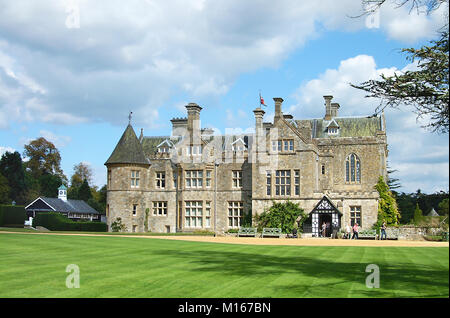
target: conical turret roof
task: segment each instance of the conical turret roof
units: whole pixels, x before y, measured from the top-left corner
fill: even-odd
[[[121,163],[128,164],[149,164],[149,163],[145,156],[141,145],[130,123],[123,134],[111,155],[104,165]]]

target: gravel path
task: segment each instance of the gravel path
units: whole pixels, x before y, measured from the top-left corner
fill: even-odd
[[[192,236],[156,236],[134,235],[81,234],[67,233],[56,233],[46,232],[44,233],[0,231],[0,234],[6,234],[11,233],[18,234],[41,235],[83,236],[118,237],[126,238],[130,237],[135,238],[158,239],[177,240],[203,242],[223,243],[232,244],[276,245],[297,246],[376,246],[380,247],[385,246],[410,247],[449,247],[449,242],[414,241],[400,240],[352,240],[338,239],[316,238],[302,238],[296,239],[274,238],[233,237]]]

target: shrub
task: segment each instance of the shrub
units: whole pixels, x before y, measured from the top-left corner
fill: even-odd
[[[113,223],[112,221],[111,228],[112,232],[122,232],[127,230],[126,225],[122,223],[122,221],[120,217],[118,217]]]
[[[23,227],[26,217],[26,211],[24,207],[24,206],[2,205],[0,205],[0,226],[4,226],[7,225],[9,226],[14,225],[18,226],[19,225]]]
[[[255,215],[255,220],[258,225],[258,231],[261,232],[263,228],[281,228],[283,233],[292,233],[293,229],[296,225],[296,221],[299,216],[301,216],[301,223],[306,220],[306,215],[299,205],[288,201],[284,203],[273,202],[273,206],[269,208],[269,210],[264,212],[260,215]],[[302,228],[302,224],[298,224],[300,230]]]
[[[82,221],[76,222],[69,219],[59,213],[55,212],[45,212],[43,213],[38,213],[34,219],[33,217],[33,227],[42,226],[50,230],[55,231],[72,231],[107,232],[107,226],[105,223],[99,222]]]

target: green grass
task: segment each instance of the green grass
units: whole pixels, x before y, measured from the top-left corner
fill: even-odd
[[[321,247],[241,245],[192,242],[142,238],[73,236],[10,234],[0,232],[0,297],[159,297],[166,298],[179,297],[183,298],[200,297],[210,298],[223,297],[371,297],[449,297],[449,249],[445,247]],[[65,269],[68,264],[77,264],[80,269],[80,289],[68,289],[65,284],[67,276]],[[377,264],[380,269],[380,288],[367,288],[365,282],[367,275],[365,269],[368,264]]]
[[[165,233],[141,232],[135,232],[137,233],[129,232],[109,232],[75,231],[39,231],[34,229],[26,228],[0,227],[0,232],[21,232],[44,233],[49,233],[76,234],[102,235],[121,236],[182,236],[214,236],[213,232],[204,231],[184,232]]]

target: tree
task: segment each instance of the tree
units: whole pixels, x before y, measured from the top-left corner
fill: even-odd
[[[381,75],[381,80],[369,80],[358,85],[350,84],[353,87],[364,91],[370,93],[364,97],[380,98],[380,104],[374,112],[379,113],[387,107],[397,108],[403,105],[407,105],[412,106],[418,118],[428,117],[429,122],[422,127],[430,129],[432,132],[443,133],[449,133],[449,93],[448,89],[449,79],[449,55],[448,32],[446,31],[441,34],[440,40],[435,41],[431,41],[432,46],[424,46],[419,49],[409,48],[400,50],[410,55],[406,58],[412,62],[418,61],[418,70],[414,71],[407,71],[402,74],[396,73],[392,76]]]
[[[26,195],[27,187],[25,181],[25,177],[22,160],[20,155],[17,151],[13,153],[7,152],[3,154],[0,160],[0,173],[7,179],[8,185],[10,189],[10,199],[15,201],[18,204],[24,204],[26,200]]]
[[[399,211],[401,216],[400,220],[402,224],[407,224],[413,219],[414,213],[415,203],[416,201],[412,194],[407,194],[402,192],[402,193],[396,195],[396,200]]]
[[[399,179],[391,177],[392,174],[398,171],[399,170],[392,170],[388,163],[387,167],[387,171],[388,177],[387,184],[389,188],[393,193],[395,195],[394,191],[392,191],[392,190],[400,188],[401,186]]]
[[[91,190],[88,183],[86,179],[85,179],[79,189],[78,194],[78,199],[87,202],[91,199],[92,199],[92,195]]]
[[[380,99],[380,103],[374,113],[379,113],[387,107],[396,108],[406,105],[412,106],[418,118],[425,117],[429,122],[423,126],[433,132],[444,133],[449,133],[449,94],[448,89],[449,77],[448,13],[445,24],[438,31],[439,39],[430,41],[430,46],[424,46],[418,49],[412,48],[405,48],[400,51],[407,54],[407,59],[411,62],[417,61],[418,71],[407,71],[402,74],[397,73],[392,76],[381,75],[381,80],[369,80],[358,85],[350,84],[354,88],[362,90],[368,93],[366,97]],[[425,13],[428,14],[437,9],[444,3],[448,4],[448,0],[400,0],[398,7],[410,4],[410,12],[416,8],[418,14],[422,13],[422,8],[426,8]],[[363,6],[368,9],[358,17],[377,11],[387,0],[362,0]]]
[[[25,150],[24,152],[24,156],[29,158],[28,162],[26,163],[26,167],[31,170],[32,175],[36,178],[39,178],[41,175],[46,174],[58,175],[63,181],[67,182],[67,179],[63,173],[60,166],[61,157],[59,151],[54,145],[54,144],[42,137],[32,141],[27,145],[24,146]]]
[[[112,232],[121,232],[126,231],[127,228],[125,224],[123,224],[121,219],[119,216],[113,223],[112,221],[111,228]]]
[[[415,225],[419,225],[423,220],[423,213],[418,204],[416,204],[416,207],[414,211],[414,216],[413,221]]]
[[[385,183],[384,179],[381,175],[375,187],[379,194],[378,215],[378,223],[381,224],[384,220],[387,225],[399,225],[399,220],[401,216],[398,210],[397,204],[395,198],[392,193],[389,189],[388,185]]]
[[[442,216],[450,214],[449,213],[449,198],[445,198],[439,203],[438,208],[438,214]]]
[[[10,188],[8,184],[8,180],[0,173],[0,204],[11,204],[10,193]]]
[[[78,164],[73,166],[73,174],[71,178],[71,186],[74,187],[80,187],[84,180],[87,180],[88,184],[92,184],[92,178],[93,174],[92,170],[88,164],[81,162]]]
[[[276,228],[281,228],[283,233],[291,233],[294,227],[299,216],[300,216],[302,221],[306,220],[306,215],[303,209],[300,208],[299,205],[289,201],[285,203],[281,203],[273,202],[273,205],[266,211],[259,215],[255,215],[255,220],[258,225],[258,230],[261,231],[263,227]]]
[[[40,193],[41,196],[50,197],[56,197],[58,194],[58,189],[63,183],[63,182],[60,176],[51,174],[43,174],[38,178]]]

